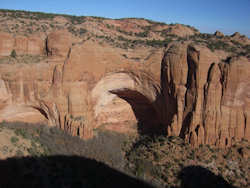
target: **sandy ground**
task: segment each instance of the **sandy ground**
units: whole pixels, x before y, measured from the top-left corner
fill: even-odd
[[[11,157],[17,157],[26,156],[30,155],[30,152],[29,152],[32,147],[39,147],[37,144],[28,139],[26,139],[19,135],[18,136],[14,130],[13,130],[2,127],[0,127],[0,159],[5,159]]]

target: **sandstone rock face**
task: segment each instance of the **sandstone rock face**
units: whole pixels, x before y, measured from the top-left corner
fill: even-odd
[[[227,62],[220,62],[206,49],[183,44],[178,44],[171,47],[166,53],[162,63],[162,86],[165,105],[165,124],[168,125],[167,131],[169,135],[181,136],[188,142],[195,146],[202,144],[209,144],[223,147],[232,145],[233,143],[242,139],[249,139],[249,108],[250,110],[249,98],[250,74],[249,69],[250,63],[248,59],[242,58],[233,58]]]
[[[14,45],[14,41],[15,42],[13,37],[10,34],[6,33],[0,33],[0,39],[1,37],[0,44],[0,56],[8,56],[10,55],[12,50],[13,50]]]
[[[159,124],[159,119],[158,114],[160,110],[154,102],[159,94],[159,80],[155,81],[152,75],[148,74],[145,69],[145,64],[141,67],[133,62],[129,63],[124,57],[118,54],[112,47],[108,46],[104,47],[93,41],[89,41],[71,46],[72,42],[70,34],[56,31],[48,35],[45,41],[45,47],[49,57],[48,60],[49,64],[43,63],[24,65],[12,64],[1,65],[0,69],[2,73],[0,109],[0,119],[7,121],[25,121],[25,119],[32,120],[28,122],[46,121],[50,126],[57,126],[73,135],[83,138],[90,138],[93,133],[93,129],[105,125],[105,128],[122,132],[137,132],[137,121],[148,125],[148,130],[155,124]],[[17,54],[27,53],[28,44],[31,43],[27,38],[18,36],[15,41],[24,42],[24,48],[16,48]],[[150,70],[154,70],[156,75],[160,75],[160,60],[154,67],[146,66]],[[149,62],[160,57],[154,57],[154,53],[150,52]],[[57,59],[55,64],[50,59]],[[149,118],[153,115],[155,118]],[[156,55],[161,54],[157,52]]]
[[[33,55],[47,55],[47,60],[36,64],[0,64],[0,121],[11,121],[44,122],[52,126],[56,126],[75,136],[86,139],[92,137],[94,128],[103,128],[124,133],[137,132],[144,134],[158,132],[181,137],[194,146],[201,144],[209,144],[222,147],[229,146],[242,139],[250,140],[250,63],[248,58],[232,58],[227,61],[221,61],[227,57],[224,53],[218,54],[203,46],[192,45],[188,42],[177,43],[173,42],[171,46],[166,48],[165,56],[162,49],[151,48],[129,49],[119,49],[104,42],[102,43],[95,39],[76,40],[70,33],[63,31],[52,31],[47,37],[27,36],[14,36],[4,33],[0,33],[0,56],[9,56],[13,48],[18,55],[28,54]],[[176,26],[178,30],[183,26]]]
[[[198,31],[194,31],[192,28],[186,27],[180,24],[177,24],[172,27],[170,29],[168,33],[169,34],[178,35],[176,36],[184,37],[189,36],[200,33]]]
[[[25,37],[27,36],[18,36],[20,35],[14,36],[13,35],[6,33],[0,33],[0,39],[1,37],[0,44],[0,56],[10,56],[12,50],[15,50],[18,56],[19,55],[23,55],[27,54],[32,55],[41,55],[45,54],[45,50],[44,52],[45,46],[45,42],[43,38],[34,35],[34,36]]]
[[[156,115],[156,108],[151,105],[156,98],[159,87],[159,83],[155,81],[143,71],[137,70],[136,65],[122,71],[128,64],[123,63],[121,57],[114,53],[113,49],[109,47],[103,48],[95,43],[89,41],[81,45],[76,45],[71,48],[71,52],[66,58],[63,65],[57,65],[54,70],[52,85],[47,96],[42,99],[43,108],[50,120],[51,125],[55,124],[74,135],[84,138],[90,137],[94,128],[102,126],[112,130],[117,130],[121,132],[132,132],[138,128],[134,126],[137,121],[146,122],[145,117],[150,117],[145,114],[151,111]],[[111,71],[107,74],[106,72],[108,68],[115,68],[117,71]],[[118,63],[113,65],[113,61]],[[149,124],[152,126],[152,120]],[[155,117],[154,121],[158,121]]]
[[[245,44],[249,44],[250,42],[250,40],[247,36],[243,35],[242,35],[238,32],[236,32],[230,36],[232,40]]]
[[[17,54],[18,55],[27,54],[28,50],[28,38],[24,36],[16,36],[15,39],[15,50]]]
[[[160,123],[159,118],[159,106],[156,102],[159,96],[159,86],[157,86],[157,82],[152,79],[146,75],[142,73],[138,72],[137,73],[129,72],[123,71],[125,72],[116,72],[108,75],[101,79],[92,90],[92,97],[96,102],[94,110],[94,114],[97,122],[97,126],[100,126],[102,124],[110,124],[114,123],[121,127],[121,124],[126,124],[128,121],[136,123],[136,121],[144,127],[136,127],[140,132],[144,133],[155,130],[157,126]]]
[[[25,54],[36,55],[41,55],[45,54],[45,46],[44,39],[39,38],[41,37],[34,36],[30,36],[29,38],[28,36],[27,50]],[[20,47],[20,44],[19,45]]]
[[[55,31],[51,33],[50,33],[47,38],[46,41],[46,45],[47,55],[52,56],[52,55],[55,56],[64,57],[64,58],[68,55],[70,47],[71,47],[72,43],[73,43],[71,34],[66,31]]]
[[[13,121],[20,121],[22,120],[32,122],[36,122],[45,120],[45,117],[39,110],[38,102],[44,95],[49,90],[52,74],[50,65],[46,64],[39,64],[35,66],[33,65],[22,67],[18,65],[4,65],[0,66],[1,73],[0,86],[1,90],[0,105],[0,120]]]

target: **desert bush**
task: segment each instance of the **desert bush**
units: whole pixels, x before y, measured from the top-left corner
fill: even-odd
[[[149,31],[147,29],[146,31],[137,33],[135,33],[135,36],[140,37],[148,37]]]
[[[81,35],[82,35],[87,32],[87,30],[83,28],[80,28],[79,33]]]
[[[237,42],[239,41],[232,40],[231,41],[235,46],[240,47],[241,47],[241,43]]]
[[[146,45],[154,47],[163,47],[168,45],[171,41],[171,39],[160,40],[156,40],[154,39],[152,40],[148,40],[146,41]]]
[[[200,33],[193,36],[199,38],[203,39],[208,40],[214,37],[212,34],[204,33]]]
[[[16,58],[17,55],[15,50],[13,49],[11,52],[10,56],[13,58]]]
[[[23,151],[19,150],[16,151],[16,156],[18,157],[22,157],[24,155]]]
[[[74,137],[68,134],[62,130],[55,127],[49,127],[45,125],[39,124],[32,124],[17,122],[0,124],[7,128],[13,129],[17,135],[25,138],[31,140],[32,147],[27,151],[32,155],[63,155],[67,156],[72,155],[84,156],[89,158],[93,158],[99,161],[101,161],[109,165],[117,168],[122,169],[125,164],[124,155],[122,148],[124,143],[127,138],[125,135],[113,132],[103,130],[99,129],[96,130],[96,135],[94,138],[84,141],[78,137]],[[42,154],[40,151],[38,147],[37,149],[37,144],[41,145],[44,152]],[[78,119],[83,117],[77,117]]]
[[[72,24],[76,25],[77,24],[81,24],[85,22],[85,17],[83,16],[71,16],[67,15],[69,16],[64,16],[66,17],[70,20]]]
[[[205,43],[207,43],[207,47],[212,51],[217,50],[222,50],[229,51],[230,53],[231,49],[231,48],[228,43],[218,40],[210,40]]]
[[[132,32],[128,32],[123,30],[119,27],[117,27],[116,30],[121,33],[127,35],[132,36],[134,34]]]
[[[18,142],[20,140],[18,138],[13,136],[12,138],[11,136],[11,142],[14,144]]]

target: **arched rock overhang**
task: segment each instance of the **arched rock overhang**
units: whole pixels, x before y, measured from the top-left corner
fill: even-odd
[[[158,100],[160,96],[160,88],[157,82],[152,79],[149,75],[145,73],[141,73],[137,74],[132,72],[127,72],[122,72],[110,73],[106,76],[101,79],[96,85],[92,91],[91,95],[94,102],[94,115],[97,123],[96,126],[97,127],[104,125],[110,129],[119,131],[120,132],[124,132],[136,130],[140,133],[144,134],[156,132],[160,130],[161,119],[160,118],[160,109]]]

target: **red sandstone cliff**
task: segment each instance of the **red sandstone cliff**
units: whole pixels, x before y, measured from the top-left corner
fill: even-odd
[[[232,58],[226,62],[222,62],[206,48],[183,44],[178,44],[171,47],[166,53],[162,63],[162,86],[166,112],[165,122],[168,124],[168,135],[175,135],[183,137],[188,142],[194,145],[205,144],[210,144],[224,147],[230,145],[234,142],[244,139],[249,140],[249,114],[250,106],[249,102],[250,82],[250,74],[249,70],[250,62],[247,58]]]
[[[227,58],[235,55],[229,47],[227,52],[221,49],[211,50],[206,47],[220,40],[226,42],[228,38],[217,39],[215,35],[207,44],[204,38],[204,43],[198,44],[187,38],[182,42],[171,42],[163,46],[153,46],[163,44],[155,42],[156,33],[160,30],[170,32],[162,25],[153,25],[148,37],[154,38],[154,43],[134,43],[126,49],[115,44],[92,35],[76,36],[63,29],[56,30],[41,34],[33,34],[29,36],[9,34],[2,32],[0,36],[0,121],[6,121],[45,122],[52,126],[57,126],[73,135],[83,138],[92,138],[94,128],[100,127],[126,133],[131,132],[163,132],[181,137],[195,146],[202,144],[216,145],[221,147],[228,146],[242,139],[250,140],[250,61],[242,50],[244,57]],[[111,29],[106,24],[124,27],[125,32],[142,32],[139,24],[147,28],[150,24],[145,20],[105,20],[99,24],[89,18],[83,24],[90,30],[94,32],[103,32]],[[190,28],[182,29],[183,26],[178,25],[170,30],[184,36],[194,34]],[[9,57],[14,49],[18,55],[15,59]],[[241,36],[242,45],[249,44]],[[117,31],[112,30],[112,35],[117,36]],[[133,36],[127,34],[130,41]],[[30,58],[26,62],[24,58]],[[62,21],[66,24],[67,20]]]

